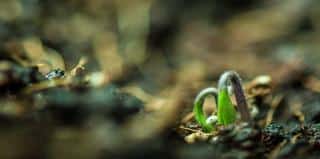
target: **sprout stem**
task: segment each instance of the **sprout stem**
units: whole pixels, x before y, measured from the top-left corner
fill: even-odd
[[[242,86],[241,79],[239,75],[234,71],[228,71],[224,73],[223,73],[220,78],[218,84],[218,86],[219,92],[223,90],[226,90],[230,84],[231,84],[233,92],[234,92],[237,104],[238,110],[239,111],[241,115],[241,119],[246,122],[250,122],[251,121],[247,103],[246,100]]]
[[[205,98],[209,95],[215,96],[214,97],[216,102],[217,102],[218,96],[218,92],[216,88],[211,87],[203,90],[199,93],[195,99],[194,104],[193,113],[194,111],[195,118],[197,121],[202,127],[205,132],[210,132],[213,128],[211,124],[207,124],[206,119],[207,121],[207,118],[203,110],[203,105]]]

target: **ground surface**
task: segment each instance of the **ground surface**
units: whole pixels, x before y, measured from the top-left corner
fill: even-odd
[[[320,80],[319,49],[320,21],[319,2],[310,0],[290,0],[280,1],[258,0],[246,0],[241,3],[234,0],[219,1],[219,0],[190,1],[126,0],[121,1],[87,0],[1,0],[0,8],[0,158],[19,159],[52,159],[126,158],[130,159],[147,158],[197,159],[202,158],[236,159],[257,158],[279,159],[294,158],[319,158],[320,152]],[[242,78],[252,119],[252,124],[245,123],[238,119],[236,123],[227,127],[220,126],[210,133],[204,133],[194,119],[192,112],[193,100],[199,91],[207,87],[215,87],[220,75],[227,70],[236,70]],[[216,112],[213,99],[209,98],[205,103],[205,110],[208,114]]]

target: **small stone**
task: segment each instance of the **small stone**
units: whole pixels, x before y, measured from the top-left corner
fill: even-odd
[[[215,136],[211,138],[209,142],[212,144],[217,144],[219,140],[219,137],[217,136]]]
[[[192,134],[185,136],[184,140],[189,144],[195,143],[196,139],[196,137],[195,133],[192,133]]]
[[[209,137],[209,135],[201,132],[196,132],[195,135],[196,135],[196,139],[200,141],[207,141]]]
[[[216,115],[212,115],[210,116],[206,119],[206,123],[209,124],[216,124],[218,120],[218,117]]]
[[[267,75],[263,75],[259,76],[254,79],[254,83],[257,85],[270,85],[270,84],[272,81],[271,77]]]
[[[271,123],[263,129],[262,134],[262,141],[267,147],[272,148],[281,142],[285,139],[286,139],[286,133],[283,126],[279,125],[280,124]]]
[[[239,141],[244,141],[250,137],[253,133],[253,132],[252,128],[242,128],[244,129],[240,129],[236,135],[235,138],[235,140],[241,142]]]
[[[55,69],[53,70],[46,75],[45,76],[46,79],[50,80],[54,79],[63,78],[65,74],[65,72],[63,70],[59,69]]]
[[[251,117],[253,117],[253,118],[257,116],[259,113],[259,109],[255,106],[253,106],[250,112]]]

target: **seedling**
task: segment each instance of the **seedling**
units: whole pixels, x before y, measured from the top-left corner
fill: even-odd
[[[250,122],[250,115],[248,109],[247,104],[239,75],[233,71],[227,71],[221,75],[218,84],[218,89],[214,88],[207,88],[201,91],[197,96],[194,102],[194,107],[193,111],[195,115],[196,120],[203,129],[203,131],[208,132],[212,131],[214,127],[215,121],[209,120],[208,119],[214,117],[214,115],[208,118],[206,116],[203,110],[203,104],[205,99],[208,95],[212,95],[215,97],[217,108],[217,124],[224,125],[228,125],[234,123],[236,119],[236,110],[231,101],[230,95],[233,93],[235,96],[237,107],[243,121]]]
[[[207,120],[207,118],[203,110],[203,105],[204,101],[207,96],[211,95],[215,97],[215,101],[217,101],[218,97],[218,91],[216,88],[210,87],[211,88],[206,88],[201,91],[197,96],[194,103],[193,113],[194,111],[196,121],[199,123],[205,132],[210,132],[213,128],[213,126],[209,123],[205,120]]]

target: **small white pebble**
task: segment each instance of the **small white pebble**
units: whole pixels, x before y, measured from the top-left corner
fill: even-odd
[[[253,117],[257,116],[259,113],[259,109],[255,106],[253,106],[250,112],[250,115]]]
[[[218,119],[219,118],[215,115],[213,115],[209,116],[206,120],[206,123],[209,124],[213,124],[217,123]]]
[[[257,77],[253,80],[257,83],[255,84],[264,85],[269,85],[272,81],[271,77],[267,75],[261,75]]]
[[[236,128],[240,129],[248,126],[250,124],[247,122],[241,122],[243,123],[239,123],[236,127]]]
[[[212,144],[214,144],[218,143],[219,137],[217,136],[215,136],[211,138],[209,142]]]

